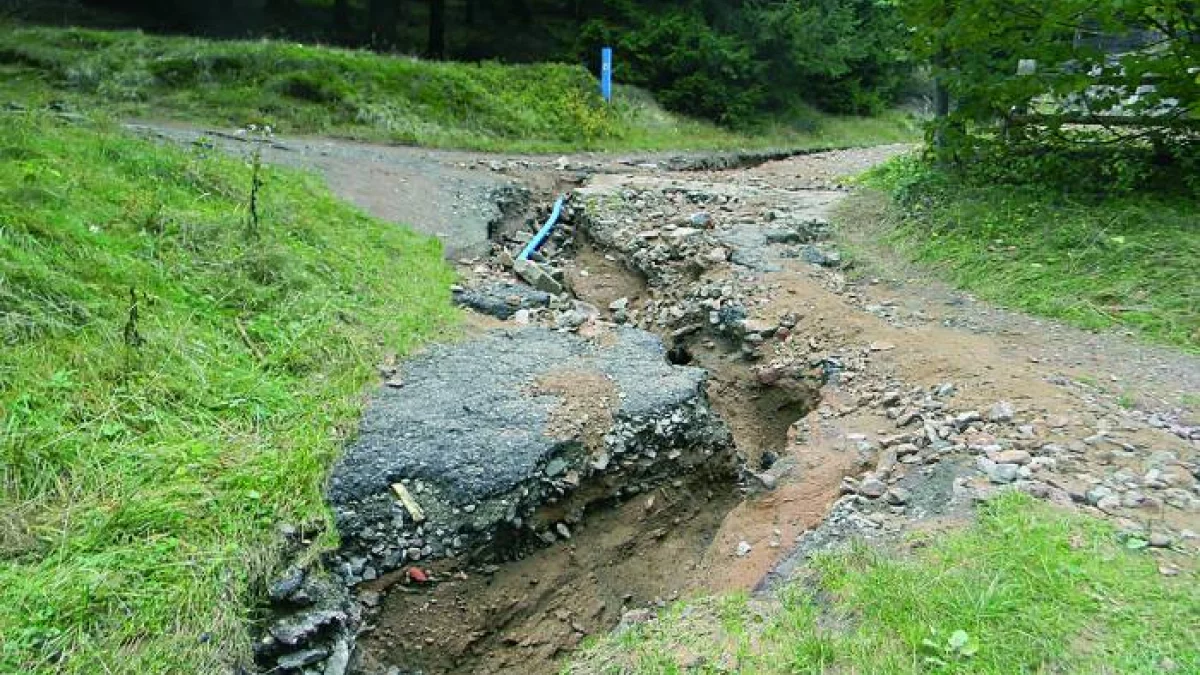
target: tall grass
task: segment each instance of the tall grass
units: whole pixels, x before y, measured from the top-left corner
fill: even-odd
[[[452,279],[437,242],[373,219],[335,200],[317,180],[299,173],[267,168],[258,229],[246,227],[250,172],[244,163],[194,150],[161,147],[101,125],[72,126],[31,115],[0,114],[0,456],[0,672],[130,673],[228,672],[231,660],[248,651],[250,611],[265,577],[279,561],[278,525],[285,522],[325,529],[318,546],[331,542],[322,492],[327,467],[356,423],[363,392],[385,350],[404,352],[454,321],[447,288]]]

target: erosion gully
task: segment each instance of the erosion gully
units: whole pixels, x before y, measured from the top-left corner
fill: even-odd
[[[789,442],[789,429],[816,407],[820,397],[818,383],[784,378],[766,384],[754,371],[755,359],[743,352],[741,339],[709,326],[658,329],[673,363],[701,367],[709,373],[708,394],[711,404],[731,429],[744,469],[738,478],[718,481],[687,475],[628,500],[593,503],[568,541],[545,547],[513,546],[482,559],[441,561],[429,567],[441,582],[431,585],[409,585],[402,570],[360,585],[356,592],[369,611],[358,640],[357,670],[366,673],[552,673],[585,637],[605,633],[621,622],[650,616],[647,611],[689,594],[753,589],[792,546],[797,536],[820,521],[851,467],[844,456],[824,456],[825,450]],[[554,263],[565,271],[572,296],[613,318],[611,307],[642,307],[655,296],[681,296],[702,279],[697,269],[658,282],[679,287],[655,288],[620,251],[597,242],[587,217],[578,209],[551,246]],[[513,219],[493,232],[497,250],[514,250],[544,213]],[[782,459],[802,466],[802,478],[779,486],[768,471]],[[760,550],[738,552],[739,545],[746,540],[771,542]],[[552,193],[548,191],[537,201],[549,203]]]

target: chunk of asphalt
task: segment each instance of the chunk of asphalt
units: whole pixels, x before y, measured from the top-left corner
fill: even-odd
[[[456,304],[463,305],[480,313],[504,320],[510,319],[519,309],[534,309],[548,307],[553,296],[546,292],[518,284],[496,284],[482,289],[463,289],[453,293],[453,299]]]
[[[469,342],[435,346],[403,363],[404,388],[379,388],[366,410],[358,437],[334,468],[327,493],[343,540],[343,556],[372,556],[380,569],[394,569],[414,558],[445,557],[488,545],[500,529],[550,530],[554,523],[539,524],[534,512],[549,499],[568,500],[580,485],[599,483],[603,488],[578,492],[596,500],[636,493],[646,487],[700,471],[729,476],[735,467],[732,439],[727,427],[710,409],[705,391],[706,371],[668,364],[661,340],[648,332],[623,327],[592,340],[538,328],[496,331]],[[603,419],[602,447],[585,447],[584,440],[547,427],[565,399],[535,386],[546,375],[569,378],[581,373],[611,382],[613,397],[609,410],[587,411],[589,420]],[[426,515],[426,522],[415,523],[389,486],[403,481]]]

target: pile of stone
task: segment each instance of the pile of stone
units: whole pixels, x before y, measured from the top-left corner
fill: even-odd
[[[351,598],[347,588],[338,580],[311,570],[294,567],[289,569],[269,587],[268,592],[273,618],[264,635],[253,645],[256,664],[266,672],[311,675],[344,675],[348,667],[356,632],[362,621],[360,608]],[[296,538],[295,530],[289,527],[284,537]]]
[[[860,498],[847,503],[880,500],[897,507],[907,502],[903,492],[898,496],[894,488],[909,472],[946,462],[959,466],[958,488],[978,499],[991,498],[1000,488],[1017,489],[1041,499],[1116,519],[1120,526],[1150,541],[1168,544],[1181,540],[1196,540],[1196,532],[1174,531],[1164,521],[1147,530],[1148,515],[1158,519],[1164,511],[1200,512],[1200,462],[1185,450],[1154,450],[1122,441],[1117,433],[1103,431],[1077,439],[1048,439],[1043,432],[1050,429],[1065,437],[1069,421],[1018,409],[1008,401],[1000,401],[983,410],[957,409],[950,404],[956,389],[950,383],[927,389],[892,389],[870,386],[860,392],[859,404],[880,408],[895,425],[898,433],[872,439],[861,433],[853,439],[861,455],[875,464],[856,478],[846,478],[842,491]],[[836,416],[840,412],[824,409],[825,416]],[[1107,469],[1103,475],[1096,475],[1097,468]]]

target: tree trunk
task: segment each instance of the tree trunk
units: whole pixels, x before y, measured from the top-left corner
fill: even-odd
[[[399,0],[369,0],[369,31],[372,45],[379,48],[386,48],[395,46],[397,39],[398,5]]]
[[[474,26],[476,21],[476,4],[475,0],[465,0],[464,5],[464,23],[468,26]]]
[[[942,165],[950,164],[952,157],[952,150],[948,133],[949,129],[950,95],[945,81],[946,69],[950,62],[950,55],[948,50],[943,47],[938,50],[933,59],[934,75],[933,83],[934,89],[933,95],[934,121],[932,143],[935,157],[938,163]]]
[[[432,59],[444,59],[446,54],[445,41],[446,26],[445,21],[445,0],[429,0],[429,28],[427,56]]]
[[[349,0],[335,0],[333,7],[333,29],[335,37],[338,41],[349,41],[351,34]]]
[[[933,105],[935,122],[933,143],[936,153],[940,156],[946,147],[946,129],[949,113],[949,94],[947,88],[941,79],[934,79]]]

